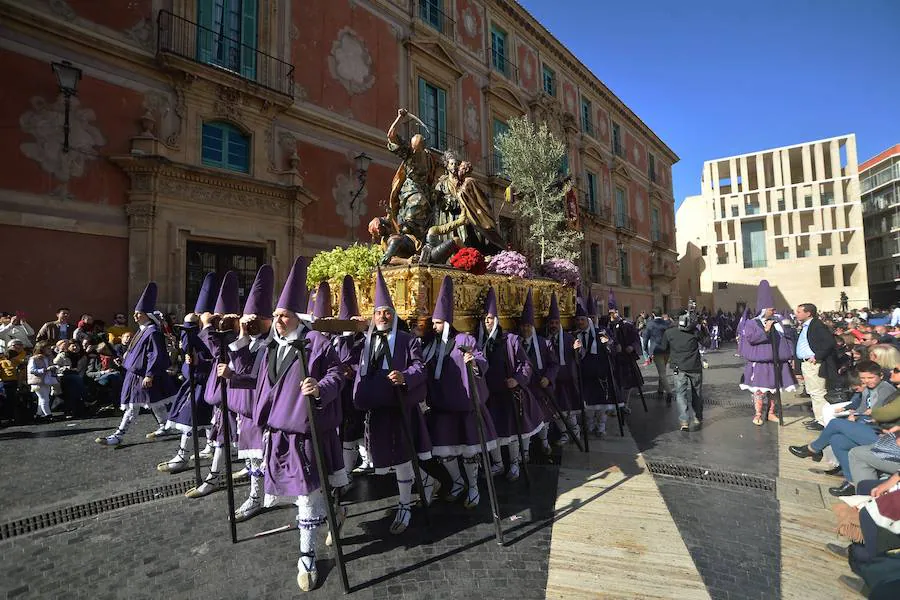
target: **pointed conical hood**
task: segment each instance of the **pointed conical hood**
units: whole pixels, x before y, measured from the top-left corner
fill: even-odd
[[[519,322],[520,325],[534,325],[534,309],[532,289],[530,287],[527,292]]]
[[[286,280],[280,296],[275,308],[279,308],[292,311],[301,315],[306,307],[307,299],[307,290],[306,286],[307,272],[307,259],[301,256],[296,259]]]
[[[146,286],[135,306],[135,312],[152,313],[156,308],[157,297],[158,291],[156,283],[151,281]]]
[[[329,318],[333,316],[332,302],[330,284],[326,281],[322,281],[317,289],[315,306],[312,314],[317,318]]]
[[[608,309],[613,309],[618,310],[616,299],[613,291],[610,289],[608,293],[608,302],[607,300]]]
[[[193,312],[198,315],[207,312],[213,312],[215,303],[216,293],[218,289],[218,284],[216,275],[213,271],[206,274],[202,283],[195,305]]]
[[[348,320],[353,316],[359,316],[359,311],[355,285],[353,279],[350,275],[346,275],[343,280],[342,284],[340,302],[339,315],[339,319],[344,320]]]
[[[485,315],[489,315],[498,316],[498,308],[496,295],[495,291],[493,287],[489,287],[485,300]]]
[[[222,281],[217,301],[215,305],[214,312],[220,314],[236,314],[240,312],[240,307],[238,289],[238,283],[237,274],[233,271],[227,271]]]
[[[315,311],[316,299],[316,293],[309,290],[307,292],[307,301],[306,314],[312,315]]]
[[[756,310],[761,311],[768,308],[775,308],[775,304],[770,285],[766,279],[760,281],[758,288],[756,307]]]
[[[274,275],[273,268],[268,264],[264,264],[259,269],[246,299],[243,312],[244,315],[253,314],[265,318],[269,318],[273,313]]]
[[[432,318],[452,323],[454,318],[454,300],[453,283],[452,278],[448,276],[444,276],[438,295],[433,313]]]
[[[576,300],[575,313],[575,317],[588,317],[588,313],[585,307],[586,302],[583,297],[578,297]]]
[[[387,285],[380,268],[377,270],[376,281],[376,285],[374,303],[374,309],[389,308],[393,313],[395,310],[394,305]]]
[[[548,313],[548,320],[560,320],[560,314],[557,295],[556,296],[556,292],[553,292],[551,298],[550,305]]]

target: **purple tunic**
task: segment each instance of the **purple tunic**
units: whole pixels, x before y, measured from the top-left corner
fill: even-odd
[[[594,340],[589,331],[584,331],[583,348],[578,353],[580,360],[581,392],[584,403],[587,407],[615,407],[615,385],[612,378],[610,357],[608,347],[596,338],[597,354],[589,353]],[[575,331],[574,336],[578,338],[582,337],[582,332]]]
[[[213,361],[213,368],[211,369],[205,385],[203,398],[206,403],[212,406],[218,406],[221,402],[220,379],[217,375],[215,366],[220,362],[222,348],[220,342],[224,343],[226,347],[237,339],[237,335],[230,331],[224,338],[217,335],[213,335],[212,328],[209,326],[203,328],[199,334],[200,339],[205,343],[209,351]]]
[[[403,429],[397,420],[402,410],[412,436],[415,449],[420,459],[425,460],[431,457],[432,446],[425,420],[418,404],[425,399],[426,387],[426,369],[422,361],[420,341],[409,333],[397,330],[395,346],[390,367],[404,374],[405,384],[400,390],[386,378],[389,372],[380,365],[370,365],[365,376],[358,372],[354,383],[354,404],[357,409],[366,411],[366,443],[370,458],[378,474],[387,472],[395,467],[409,462],[408,442],[404,439]]]
[[[742,357],[747,360],[740,388],[745,390],[774,392],[776,388],[775,375],[775,367],[773,359],[773,348],[760,319],[756,318],[745,322],[742,335]],[[778,355],[781,365],[781,390],[786,391],[791,391],[795,388],[796,380],[791,367],[794,354],[792,343],[775,329],[775,336],[778,348]]]
[[[560,365],[557,372],[554,391],[556,400],[560,410],[566,412],[574,410],[580,410],[582,406],[575,351],[573,347],[575,337],[564,331],[562,337],[565,365]],[[548,337],[550,349],[555,359],[559,361],[559,334]]]
[[[126,352],[123,367],[126,371],[120,401],[123,408],[130,404],[143,405],[157,405],[167,400],[177,392],[175,384],[167,371],[171,364],[162,332],[157,329],[156,325],[151,323],[138,333],[135,340]],[[152,386],[143,389],[142,382],[145,376],[153,376]]]
[[[516,415],[516,405],[512,394],[520,395],[523,412],[522,419],[522,438],[536,434],[543,426],[543,413],[537,401],[532,394],[529,385],[532,375],[532,369],[524,350],[521,340],[518,336],[500,331],[494,343],[486,339],[484,351],[488,364],[486,377],[489,394],[487,405],[492,417],[498,436],[498,444],[505,445],[517,440],[518,425]],[[507,378],[513,378],[520,384],[511,390],[507,385]]]
[[[194,372],[194,394],[196,403],[197,427],[206,427],[211,424],[212,416],[212,407],[201,401],[204,385],[212,366],[212,358],[206,345],[200,340],[198,327],[194,326],[181,329],[181,347],[184,354],[192,357]],[[190,431],[192,427],[192,418],[190,384],[190,372],[191,366],[184,362],[181,368],[183,382],[169,411],[167,425],[184,432]]]
[[[260,365],[256,362],[262,359],[261,351],[268,336],[264,335],[262,340],[254,338],[241,338],[228,347],[229,364],[233,374],[228,383],[228,400],[229,410],[238,415],[238,436],[239,458],[262,458],[263,442],[263,429],[252,420],[253,410],[256,403],[255,389]]]
[[[556,399],[556,389],[555,385],[558,372],[560,368],[558,362],[558,355],[553,353],[548,340],[540,336],[535,336],[537,344],[541,351],[542,367],[539,371],[537,364],[536,348],[532,347],[526,354],[533,370],[529,388],[542,410],[542,418],[543,422],[549,422],[555,418],[553,410],[546,396],[551,395]],[[547,388],[542,388],[540,381],[545,377],[551,382]],[[527,342],[523,339],[523,347],[527,346]]]
[[[261,368],[256,387],[256,402],[253,412],[253,419],[257,425],[266,429],[264,454],[266,495],[289,496],[307,495],[320,487],[320,479],[316,463],[307,411],[307,403],[315,400],[301,394],[299,390],[305,374],[318,381],[320,393],[319,408],[315,410],[317,430],[322,445],[323,459],[330,475],[344,473],[343,457],[335,423],[334,414],[340,415],[339,395],[342,377],[338,357],[328,339],[318,332],[305,332],[308,372],[305,373],[297,351],[291,348],[283,365],[277,365],[279,345],[274,341],[263,349]]]
[[[611,337],[620,350],[612,355],[615,372],[621,391],[642,387],[644,382],[640,370],[637,366],[638,356],[637,350],[641,348],[640,337],[636,329],[632,323],[620,319],[610,325]],[[626,347],[632,347],[631,353],[627,351]]]
[[[359,334],[337,336],[332,340],[342,365],[345,381],[341,391],[342,421],[340,429],[341,439],[345,442],[355,442],[364,438],[365,434],[365,412],[357,409],[353,403],[353,382],[359,367],[360,357],[364,344],[364,336]]]
[[[490,413],[484,405],[488,398],[488,391],[484,376],[488,368],[487,360],[477,346],[475,338],[465,333],[458,333],[448,341],[449,352],[445,352],[440,380],[435,378],[438,355],[437,349],[427,362],[428,374],[427,384],[429,409],[425,415],[429,433],[434,446],[432,454],[443,457],[463,455],[469,457],[481,452],[479,433],[463,352],[460,347],[468,347],[475,357],[476,371],[475,382],[479,402],[479,409],[483,418],[485,439],[488,449],[495,448],[497,435]]]

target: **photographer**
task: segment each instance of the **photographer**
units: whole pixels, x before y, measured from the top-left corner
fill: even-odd
[[[662,354],[668,353],[669,363],[673,367],[675,391],[681,431],[690,431],[691,423],[696,427],[702,426],[703,410],[701,391],[703,366],[700,351],[700,335],[697,330],[696,322],[691,312],[686,312],[679,316],[677,327],[670,328],[665,331],[656,352]]]

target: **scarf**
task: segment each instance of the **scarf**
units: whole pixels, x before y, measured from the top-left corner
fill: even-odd
[[[543,370],[543,363],[542,359],[540,346],[538,342],[538,337],[534,329],[528,341],[528,342],[535,352],[536,364],[538,370]]]
[[[373,336],[375,332],[374,318],[370,323],[368,331],[365,337],[365,342],[360,361],[359,372],[360,376],[366,376],[370,365]],[[395,355],[395,348],[398,319],[395,313],[391,327],[388,331],[387,338],[389,353],[392,359]],[[391,365],[387,364],[386,368],[390,369]],[[386,356],[384,363],[388,363]]]
[[[442,374],[442,370],[447,348],[449,344],[450,324],[445,322],[443,331],[440,340],[436,338],[431,341],[425,351],[424,360],[426,364],[434,357],[437,351],[437,360],[434,378],[436,380],[440,380]],[[437,349],[439,346],[439,352]]]

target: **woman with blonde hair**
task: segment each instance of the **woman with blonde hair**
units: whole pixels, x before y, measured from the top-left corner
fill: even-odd
[[[52,346],[46,341],[40,341],[35,345],[32,356],[29,360],[27,367],[27,382],[33,392],[38,396],[38,413],[35,418],[44,421],[48,421],[52,418],[51,407],[52,388],[59,384],[56,374],[57,369],[52,360]]]
[[[884,371],[890,371],[896,367],[900,367],[900,351],[894,346],[890,344],[877,344],[869,347],[869,359],[878,364]]]

